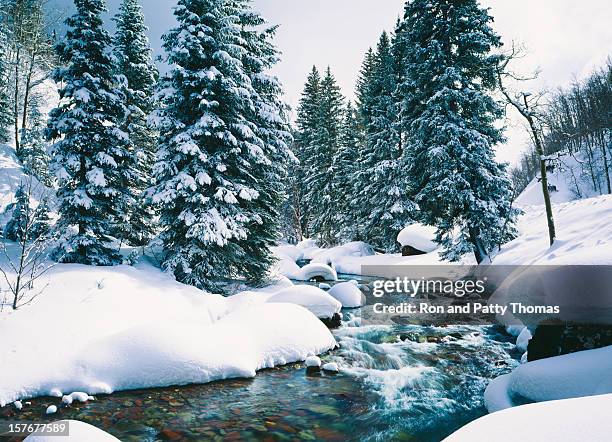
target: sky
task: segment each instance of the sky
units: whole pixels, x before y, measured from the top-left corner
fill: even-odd
[[[253,5],[271,24],[280,25],[275,41],[282,53],[282,60],[273,70],[284,85],[287,101],[295,110],[307,74],[314,64],[321,69],[330,66],[344,93],[350,99],[354,99],[354,87],[364,54],[370,46],[374,46],[383,30],[392,30],[403,9],[404,0],[253,0]],[[571,84],[573,78],[583,78],[595,67],[602,64],[608,55],[612,55],[612,3],[608,0],[481,0],[482,5],[489,8],[495,20],[493,26],[507,46],[516,40],[526,46],[528,54],[517,66],[517,70],[525,73],[540,70],[539,80],[523,87],[535,92],[543,88],[550,90]],[[175,24],[172,13],[176,0],[142,0],[154,54],[161,54],[161,35]],[[510,112],[506,134],[508,141],[497,149],[497,159],[515,164],[529,141],[519,116]],[[57,8],[69,11],[72,0],[51,0]],[[120,0],[107,0],[110,15],[117,10]]]

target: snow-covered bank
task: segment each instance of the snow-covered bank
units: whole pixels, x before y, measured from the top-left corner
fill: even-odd
[[[544,441],[567,442],[587,441],[592,442],[608,442],[612,433],[612,422],[609,415],[612,408],[612,394],[531,404],[525,405],[494,413],[475,420],[448,437],[444,442],[488,442],[492,441],[501,442],[540,442]]]
[[[326,326],[305,308],[285,299],[266,302],[273,293],[251,292],[251,298],[260,298],[249,303],[249,296],[226,298],[180,284],[151,265],[144,263],[135,267],[96,268],[78,265],[58,265],[48,275],[49,286],[35,302],[19,310],[0,314],[0,362],[3,375],[0,379],[0,406],[27,397],[81,391],[94,394],[126,389],[208,382],[217,379],[254,376],[257,370],[301,360],[334,348],[336,343]],[[323,292],[335,309],[339,310],[339,303]]]
[[[521,365],[509,374],[498,377],[491,382],[485,392],[485,403],[489,412],[494,412],[526,402],[540,402],[612,393],[612,346],[597,349],[584,351],[538,360]]]

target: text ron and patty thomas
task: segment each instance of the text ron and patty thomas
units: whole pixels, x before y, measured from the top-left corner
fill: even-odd
[[[402,302],[398,304],[389,304],[380,302],[373,305],[373,311],[377,314],[496,314],[505,315],[509,310],[513,314],[560,314],[560,307],[556,305],[526,305],[519,302],[513,302],[506,305],[501,304],[472,302],[460,305],[434,305],[427,302]],[[373,282],[373,297],[380,298],[387,294],[401,293],[414,298],[417,294],[440,293],[448,295],[453,295],[458,298],[473,294],[482,295],[486,290],[486,277],[482,280],[465,280],[461,279],[453,280],[448,279],[443,281],[439,279],[429,280],[425,278],[415,279],[397,277],[393,280],[378,280]]]
[[[375,303],[373,306],[374,313],[379,314],[485,314],[496,314],[505,315],[509,309],[512,314],[560,314],[560,306],[539,305],[541,306],[526,305],[519,303],[509,303],[508,305],[480,303],[476,302],[462,305],[435,305],[425,302],[414,303],[402,302],[403,303],[389,305],[382,303]]]

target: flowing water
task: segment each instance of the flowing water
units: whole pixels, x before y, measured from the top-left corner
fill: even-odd
[[[0,410],[0,419],[42,421],[62,419],[78,419],[100,427],[124,441],[185,440],[189,441],[228,440],[279,440],[440,441],[458,428],[487,413],[483,405],[483,391],[491,378],[507,372],[518,364],[518,355],[508,336],[497,326],[473,326],[363,325],[360,320],[361,313],[359,309],[343,311],[343,326],[333,332],[341,348],[322,356],[323,362],[336,362],[343,368],[339,374],[323,373],[307,375],[304,365],[299,363],[259,372],[255,378],[220,381],[203,385],[130,391],[97,397],[95,401],[63,408],[55,415],[47,417],[42,414],[48,404],[58,404],[58,398],[36,398],[17,415],[10,406]]]

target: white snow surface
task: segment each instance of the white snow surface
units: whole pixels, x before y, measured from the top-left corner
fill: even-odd
[[[580,199],[595,197],[599,195],[599,191],[594,189],[591,181],[583,171],[586,166],[586,162],[569,155],[562,155],[556,162],[554,171],[547,174],[548,184],[556,189],[549,192],[552,204],[564,203]],[[534,178],[517,198],[514,204],[524,209],[527,206],[544,204],[542,186],[539,176]]]
[[[121,442],[117,438],[94,426],[77,420],[65,420],[61,421],[51,422],[51,424],[55,423],[64,422],[68,423],[69,429],[69,435],[63,437],[53,436],[42,436],[30,435],[24,440],[27,442],[56,442],[60,440],[63,442]]]
[[[43,294],[31,304],[16,311],[0,312],[0,360],[2,364],[0,382],[0,406],[25,398],[46,395],[62,397],[63,393],[82,392],[90,395],[128,389],[200,383],[233,377],[253,377],[258,369],[304,360],[309,356],[325,352],[336,346],[335,340],[325,325],[299,303],[304,304],[315,295],[306,293],[304,301],[299,289],[278,297],[272,302],[266,302],[275,292],[248,292],[240,296],[226,298],[178,283],[170,276],[145,262],[136,266],[94,267],[61,264],[53,268],[41,284],[49,283]],[[320,291],[326,298],[319,296],[312,310],[340,311],[340,303],[324,292]]]
[[[612,433],[612,421],[609,416],[612,408],[612,394],[603,395],[530,404],[508,409],[484,416],[466,425],[444,440],[444,442],[488,442],[492,441],[501,442],[540,442],[544,441],[567,442],[587,441],[592,442],[608,442]]]
[[[374,249],[367,243],[359,241],[351,242],[328,249],[322,249],[313,256],[312,263],[320,263],[329,265],[333,267],[341,260],[346,257],[358,257],[371,256],[375,255]]]
[[[521,398],[536,402],[556,400],[612,393],[612,346],[589,350],[529,362],[521,365],[509,374],[494,379],[487,388],[485,394],[485,402],[487,409],[491,412],[510,407],[515,403],[517,398]]]
[[[427,253],[432,252],[438,248],[438,244],[434,242],[437,228],[418,223],[414,223],[401,230],[397,237],[397,242],[403,246],[411,246],[416,249]]]
[[[327,292],[329,294],[340,302],[344,308],[357,308],[363,306],[365,303],[365,297],[357,286],[351,282],[343,282],[335,285]]]
[[[301,285],[285,288],[267,298],[267,303],[291,303],[301,305],[307,309],[319,318],[332,318],[335,314],[340,312],[342,306],[341,302],[336,299],[326,292],[317,287]]]

